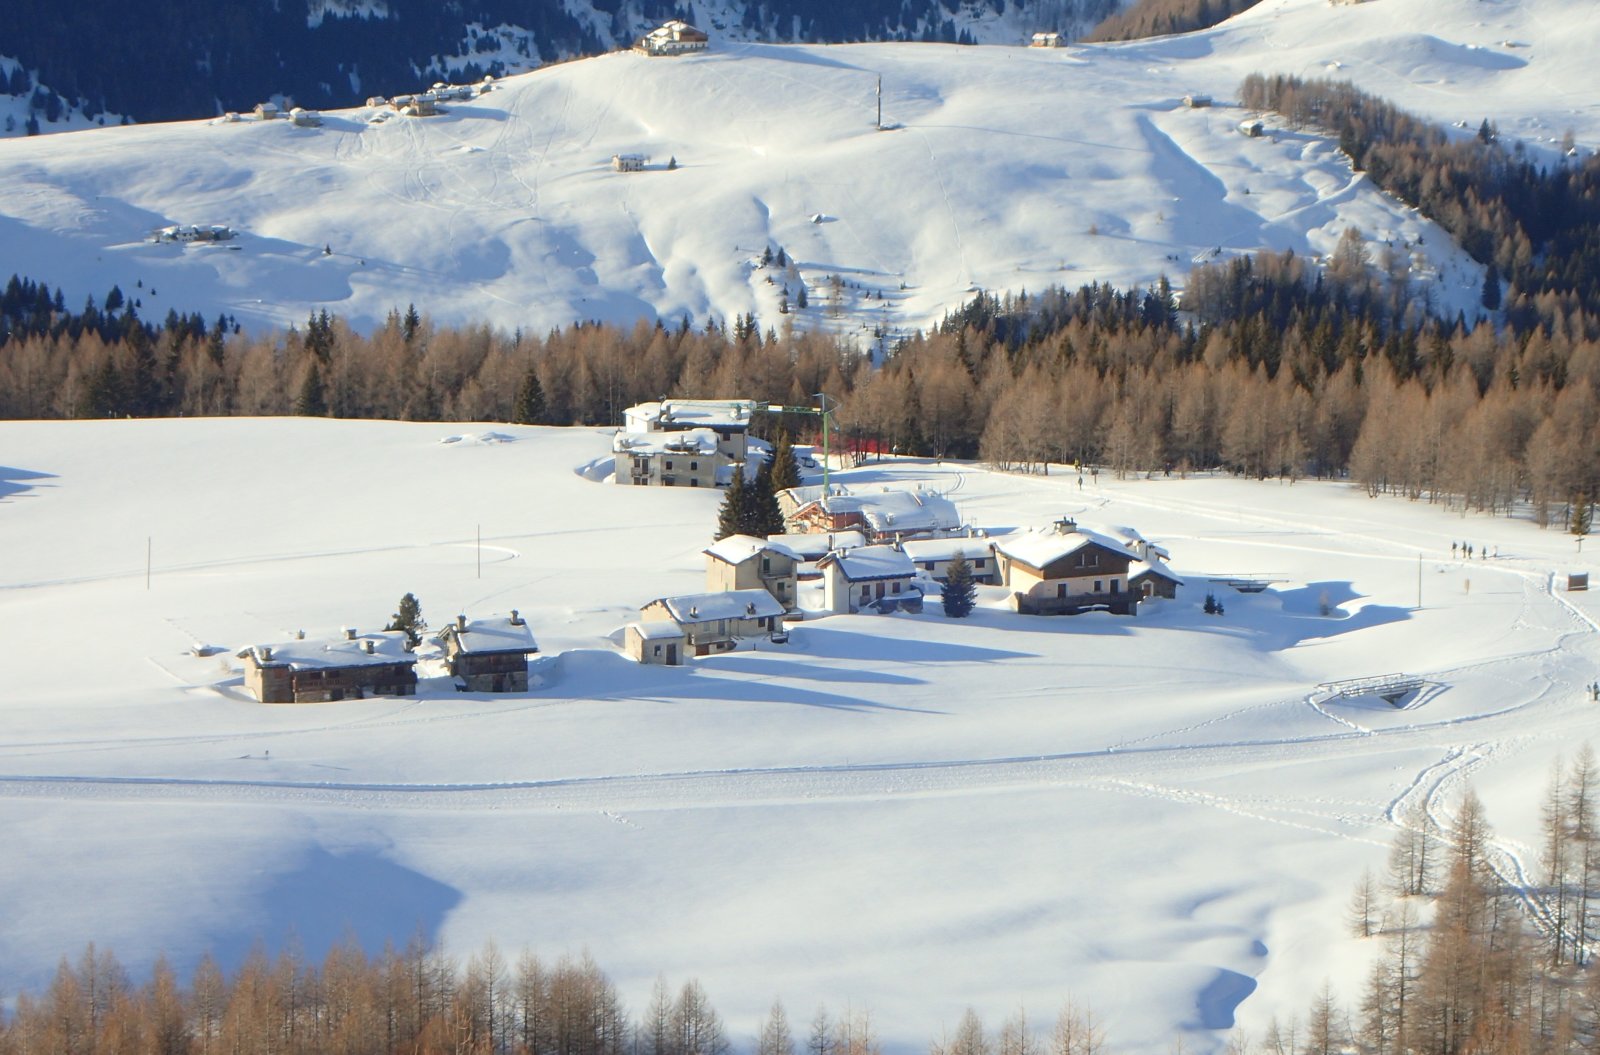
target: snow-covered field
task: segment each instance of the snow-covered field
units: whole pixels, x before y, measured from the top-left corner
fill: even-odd
[[[43,984],[59,957],[92,940],[139,969],[163,949],[184,967],[210,946],[235,963],[253,941],[295,933],[312,956],[348,930],[372,947],[423,930],[455,949],[589,950],[639,1009],[655,977],[699,977],[741,1040],[777,995],[801,1021],[818,1005],[869,1007],[892,1052],[913,1052],[972,1005],[993,1025],[1020,1005],[1047,1020],[1069,992],[1094,1006],[1121,1051],[1219,1050],[1225,1027],[1302,1013],[1324,977],[1353,997],[1370,948],[1346,936],[1342,912],[1363,866],[1381,867],[1399,806],[1423,800],[1441,823],[1471,781],[1500,833],[1496,865],[1510,882],[1536,866],[1537,797],[1553,757],[1600,733],[1600,710],[1585,695],[1600,659],[1600,598],[1564,591],[1566,571],[1588,569],[1569,536],[1320,483],[1255,483],[1223,478],[1111,480],[995,475],[973,466],[898,460],[841,474],[856,483],[918,483],[947,490],[973,524],[993,528],[1042,524],[1066,513],[1107,528],[1130,526],[1168,547],[1187,588],[1137,617],[1027,618],[991,606],[960,622],[939,614],[808,618],[790,640],[670,669],[634,667],[617,651],[618,630],[647,599],[701,589],[716,492],[612,487],[593,480],[610,448],[604,432],[472,425],[240,420],[0,423],[0,616],[8,630],[0,669],[1,991]],[[539,688],[516,698],[446,692],[327,705],[262,707],[242,692],[232,649],[293,633],[376,628],[412,590],[430,621],[520,608],[540,640]],[[1425,676],[1430,686],[1409,708],[1315,696],[1318,682],[1399,671]],[[1200,612],[1210,576],[1279,579],[1258,596],[1220,589],[1225,616]],[[1452,560],[1451,540],[1468,541],[1488,559]],[[227,650],[197,659],[196,642]]]
[[[116,128],[0,142],[0,275],[16,271],[67,289],[69,304],[118,284],[154,318],[170,310],[232,313],[253,329],[295,323],[324,308],[367,330],[411,302],[441,321],[540,330],[593,317],[619,323],[753,313],[776,328],[783,286],[810,299],[796,324],[862,336],[925,327],[978,290],[1011,291],[1105,280],[1125,287],[1185,276],[1194,259],[1266,248],[1324,255],[1351,224],[1396,249],[1443,313],[1475,312],[1482,274],[1437,227],[1381,195],[1324,139],[1269,124],[1264,139],[1239,134],[1240,108],[1184,109],[1185,94],[1206,91],[1225,104],[1251,70],[1345,77],[1444,123],[1493,121],[1549,159],[1567,128],[1587,150],[1600,143],[1600,100],[1591,56],[1600,10],[1587,0],[1381,0],[1341,7],[1319,0],[1269,0],[1211,32],[1129,44],[1048,49],[927,45],[773,46],[717,41],[709,54],[670,60],[620,53],[524,73],[436,118],[377,120],[377,108],[330,113],[321,129],[250,120]],[[148,233],[169,224],[231,224],[243,237],[227,246],[151,245]],[[799,265],[788,275],[752,266],[766,247],[782,247]],[[646,172],[613,173],[608,161],[616,152],[648,155]],[[418,90],[421,84],[367,85],[381,95]],[[888,132],[874,129],[878,78]]]

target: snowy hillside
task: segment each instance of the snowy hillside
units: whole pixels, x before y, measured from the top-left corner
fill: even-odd
[[[1351,224],[1407,255],[1440,311],[1474,311],[1482,275],[1437,228],[1377,193],[1325,140],[1268,123],[1265,138],[1240,135],[1238,108],[1184,109],[1185,94],[1206,91],[1224,103],[1251,69],[1347,76],[1443,123],[1493,121],[1539,148],[1570,129],[1586,148],[1600,141],[1600,109],[1584,41],[1600,12],[1576,3],[1388,0],[1336,7],[1321,0],[1269,0],[1225,25],[1194,36],[1063,50],[929,45],[777,46],[718,42],[709,54],[667,61],[619,53],[518,76],[438,117],[382,120],[374,107],[329,114],[321,129],[247,120],[112,129],[10,142],[1,147],[0,271],[18,271],[66,289],[70,303],[118,284],[158,317],[170,309],[233,314],[253,328],[296,323],[324,308],[366,329],[411,302],[441,321],[542,329],[592,317],[614,322],[751,313],[777,327],[784,287],[809,299],[795,324],[862,335],[925,327],[976,289],[1014,291],[1097,280],[1129,286],[1182,275],[1197,257],[1267,248],[1326,254]],[[189,223],[233,225],[242,236],[227,247],[148,244],[153,228]],[[766,247],[781,247],[799,266],[787,274],[752,267]],[[615,153],[645,154],[645,172],[611,172]],[[882,77],[885,131],[874,130],[877,78]]]
[[[992,529],[1043,524],[1064,514],[1166,545],[1186,588],[1137,617],[1027,618],[988,606],[962,622],[938,614],[807,618],[789,641],[668,669],[634,667],[617,651],[618,630],[646,600],[701,589],[716,492],[603,485],[610,438],[599,430],[237,419],[0,424],[0,549],[17,556],[0,576],[7,659],[0,671],[0,818],[12,851],[0,856],[0,992],[45,983],[59,958],[93,939],[139,972],[162,949],[184,970],[208,945],[233,965],[259,936],[274,944],[293,931],[313,958],[348,929],[370,947],[423,930],[464,954],[491,937],[505,950],[591,951],[639,1010],[656,976],[700,978],[742,1046],[776,994],[801,1021],[818,1005],[868,1007],[892,1054],[910,1055],[971,1006],[995,1024],[1021,1004],[1046,1021],[1069,991],[1094,1006],[1120,1052],[1221,1051],[1227,1027],[1300,1014],[1325,977],[1349,1000],[1376,945],[1347,938],[1342,909],[1363,866],[1381,867],[1399,812],[1420,801],[1442,825],[1471,781],[1500,836],[1492,860],[1507,883],[1536,866],[1537,792],[1554,756],[1600,736],[1600,714],[1584,692],[1600,659],[1600,599],[1554,587],[1587,566],[1564,535],[1328,485],[1192,480],[1001,476],[963,465],[893,462],[840,474],[858,486],[894,482],[944,489],[969,521]],[[431,622],[520,608],[544,650],[527,695],[457,694],[433,680],[419,697],[271,708],[243,693],[234,649],[294,634],[376,628],[410,590]],[[1405,708],[1317,693],[1317,683],[1402,671],[1428,681]],[[1238,594],[1210,580],[1245,575],[1275,580],[1264,594]],[[1201,613],[1209,589],[1224,595],[1225,616]],[[1453,540],[1473,542],[1472,562],[1452,557]]]

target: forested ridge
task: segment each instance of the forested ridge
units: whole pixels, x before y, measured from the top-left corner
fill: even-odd
[[[1127,8],[1106,18],[1084,39],[1094,42],[1131,40],[1208,28],[1254,6],[1260,0],[1138,0]]]
[[[1334,136],[1356,170],[1365,172],[1383,189],[1440,223],[1475,260],[1492,268],[1485,289],[1485,307],[1501,308],[1500,279],[1510,282],[1504,305],[1507,321],[1521,329],[1544,324],[1558,312],[1600,315],[1600,155],[1578,156],[1574,148],[1553,163],[1541,163],[1518,143],[1507,149],[1486,117],[1475,135],[1453,135],[1345,82],[1254,74],[1242,82],[1241,103],[1248,108],[1276,111],[1297,127],[1312,127]]]

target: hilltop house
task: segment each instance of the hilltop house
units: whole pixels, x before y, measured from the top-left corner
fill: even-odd
[[[253,110],[255,117],[261,120],[273,120],[282,116],[280,108],[275,102],[266,101],[257,104]]]
[[[784,607],[765,588],[755,588],[660,598],[641,607],[641,625],[656,622],[671,622],[681,631],[687,650],[698,656],[733,649],[739,639],[770,634],[784,613]],[[648,640],[648,630],[638,635],[641,641]]]
[[[643,154],[635,153],[619,153],[612,156],[611,162],[613,170],[619,172],[638,172],[644,170],[646,160]]]
[[[817,563],[824,579],[824,608],[831,613],[855,613],[866,609],[882,612],[892,611],[901,606],[911,611],[921,611],[922,592],[915,583],[916,569],[911,560],[901,548],[893,545],[870,545],[848,551],[830,553]]]
[[[677,56],[706,50],[709,42],[708,34],[680,20],[671,20],[642,37],[633,46],[634,51],[651,56]]]
[[[836,486],[826,493],[818,492],[815,497],[801,503],[800,496],[790,495],[787,501],[796,507],[788,521],[793,530],[815,532],[862,531],[869,543],[900,539],[945,537],[961,530],[961,518],[953,502],[935,492],[885,489],[855,493]],[[780,510],[786,500],[780,494]],[[811,488],[801,488],[794,491],[810,492]]]
[[[341,638],[328,640],[307,639],[302,635],[286,643],[249,646],[236,654],[244,661],[244,684],[262,703],[311,703],[361,699],[368,695],[410,696],[416,693],[415,659],[407,648],[407,637],[404,631],[385,631],[364,635],[349,627]]]
[[[319,112],[312,110],[308,110],[298,107],[290,109],[288,116],[291,123],[297,127],[319,127],[323,124],[323,120]]]
[[[731,480],[732,466],[747,461],[751,446],[748,431],[752,417],[760,405],[750,400],[702,400],[670,399],[636,405],[624,411],[625,428],[614,437],[613,448],[617,460],[613,479],[618,484],[672,486],[714,486]]]
[[[967,560],[974,583],[993,584],[999,580],[992,539],[979,535],[962,535],[944,538],[911,540],[904,542],[902,547],[906,555],[925,576],[940,582],[947,581],[950,565],[959,554]]]
[[[1057,48],[1063,45],[1060,33],[1051,31],[1037,32],[1032,35],[1030,46],[1038,48]]]
[[[1119,541],[1078,527],[1072,519],[1061,519],[1046,530],[1023,532],[995,539],[994,544],[1001,584],[1010,589],[1015,610],[1029,614],[1075,614],[1096,609],[1123,615],[1135,615],[1136,598],[1128,586],[1129,567],[1135,556]]]
[[[527,658],[539,651],[527,623],[514,608],[508,616],[493,616],[469,620],[462,614],[436,634],[435,638],[444,650],[449,670],[467,691],[490,692],[519,692],[528,690]]]
[[[729,591],[754,588],[764,589],[787,610],[795,608],[799,556],[783,544],[747,535],[736,534],[721,539],[703,551],[707,559],[707,589],[713,591]]]

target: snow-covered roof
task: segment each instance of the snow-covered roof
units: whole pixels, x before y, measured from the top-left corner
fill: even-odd
[[[980,536],[957,536],[953,537],[913,540],[902,543],[903,551],[914,561],[937,561],[952,560],[959,553],[970,559],[979,556],[988,557],[993,551],[993,540]]]
[[[751,400],[724,400],[669,399],[643,403],[626,409],[625,418],[629,431],[665,431],[697,428],[728,429],[746,429],[759,404]]]
[[[734,534],[721,539],[702,552],[732,565],[741,564],[767,550],[797,560],[801,559],[797,553],[782,542],[741,534]]]
[[[793,502],[797,509],[819,500],[825,492],[823,485],[817,484],[794,487],[782,490],[778,492],[779,497],[784,497]],[[846,493],[845,489],[836,485],[832,489],[834,493],[840,494]]]
[[[1162,561],[1157,560],[1135,561],[1129,567],[1129,581],[1144,576],[1153,576],[1169,580],[1179,585],[1183,585],[1183,581]]]
[[[912,577],[916,570],[912,560],[903,550],[890,545],[875,545],[829,554],[819,562],[819,566],[837,565],[847,581],[855,582],[867,580]]]
[[[678,623],[668,620],[655,620],[632,623],[628,624],[628,628],[633,630],[642,640],[682,639],[685,635],[684,631]]]
[[[710,429],[698,428],[675,432],[619,432],[614,436],[613,447],[615,453],[651,455],[656,454],[676,454],[709,455],[717,452],[718,435]]]
[[[745,589],[659,598],[650,604],[662,603],[674,621],[680,624],[701,623],[724,619],[750,619],[782,616],[786,610],[767,590],[760,588]]]
[[[455,639],[461,652],[472,654],[507,652],[533,653],[538,651],[534,637],[526,620],[514,612],[508,616],[499,614],[469,620],[462,617],[440,630],[436,637],[441,641],[448,637]]]
[[[1040,568],[1091,545],[1098,545],[1118,554],[1129,555],[1125,544],[1111,537],[1078,526],[1066,531],[1055,525],[1048,528],[1030,530],[1000,537],[994,540],[994,547],[997,552],[1035,568]]]
[[[899,531],[953,531],[961,526],[960,515],[954,503],[942,495],[931,492],[890,489],[874,492],[829,495],[821,500],[824,508],[831,514],[859,512],[873,531],[878,534],[887,534]]]
[[[812,561],[819,560],[831,551],[842,551],[864,546],[867,540],[862,532],[854,530],[803,533],[791,533],[769,536],[768,543],[780,543],[796,554],[799,559]]]
[[[406,649],[407,639],[404,631],[380,631],[351,637],[325,638],[298,638],[284,642],[246,647],[237,653],[240,659],[252,654],[259,665],[286,666],[294,670],[415,662],[415,656]]]

